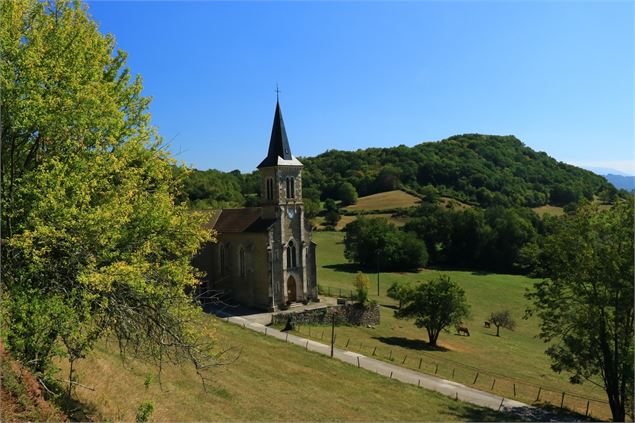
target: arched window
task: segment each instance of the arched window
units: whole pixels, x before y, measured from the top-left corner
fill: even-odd
[[[220,274],[223,275],[226,273],[225,252],[225,248],[223,244],[221,244],[219,248],[219,254]]]
[[[266,196],[267,200],[273,200],[273,180],[272,178],[268,178],[266,181]]]
[[[296,249],[294,245],[293,241],[289,241],[287,249],[287,268],[292,268],[297,267],[297,262]]]
[[[292,177],[287,177],[286,180],[286,197],[289,198],[295,198],[294,187],[294,178]]]
[[[241,247],[239,251],[239,262],[240,276],[243,277],[245,276],[245,252],[243,248]]]

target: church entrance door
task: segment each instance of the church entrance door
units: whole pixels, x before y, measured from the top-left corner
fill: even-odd
[[[290,276],[287,281],[287,300],[291,302],[293,302],[297,301],[297,297],[296,282],[293,276]]]

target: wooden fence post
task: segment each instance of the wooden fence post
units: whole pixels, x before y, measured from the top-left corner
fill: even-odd
[[[454,379],[455,373],[455,368],[452,369],[452,374],[451,378]]]
[[[473,384],[475,384],[478,378],[479,374],[479,372],[477,372],[475,378],[473,382]]]
[[[358,369],[360,366],[360,358],[358,355],[357,357]]]
[[[563,390],[562,394],[560,408],[561,410],[563,407],[565,395],[565,393]]]
[[[372,354],[372,356],[375,356],[376,351],[377,347],[374,347]]]
[[[492,385],[490,389],[490,390],[494,390],[493,389],[495,385],[496,380],[494,377]]]
[[[390,376],[389,378],[392,379],[393,373],[393,371],[391,371]]]
[[[407,355],[406,355],[403,360],[402,363],[403,364],[404,364],[407,358]]]
[[[345,346],[345,348],[348,348],[350,342],[350,338],[349,337]]]
[[[435,367],[435,376],[437,374],[438,370],[438,364],[436,364]]]
[[[420,369],[422,364],[422,358],[420,358],[419,362],[418,369]]]
[[[420,387],[420,385],[421,379],[418,379],[418,387]]]
[[[392,350],[390,350],[389,356],[389,360],[392,360]]]
[[[587,400],[586,410],[585,415],[585,417],[588,417],[589,409],[589,404],[590,402],[591,401]]]
[[[539,387],[538,395],[537,396],[536,401],[539,401],[541,392],[541,387]]]
[[[515,398],[516,396],[516,386],[514,382],[513,387],[513,394]]]

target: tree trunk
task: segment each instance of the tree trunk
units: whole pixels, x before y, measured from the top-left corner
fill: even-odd
[[[434,346],[438,345],[437,344],[438,332],[435,333],[435,332],[428,329],[429,345]]]
[[[497,338],[499,336],[500,326],[496,325],[498,326],[496,326],[497,330],[496,334]]]

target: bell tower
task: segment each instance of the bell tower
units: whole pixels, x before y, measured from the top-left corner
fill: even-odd
[[[267,157],[257,167],[261,176],[261,205],[263,209],[263,218],[274,218],[283,213],[294,215],[302,210],[302,191],[301,172],[303,164],[292,155],[285,128],[279,101],[277,101]]]
[[[272,301],[274,305],[281,306],[295,302],[313,300],[317,299],[317,292],[315,262],[315,245],[312,241],[310,224],[305,220],[302,196],[302,163],[292,155],[286,132],[279,101],[277,100],[268,153],[264,160],[257,167],[261,176],[261,217],[272,222],[269,243],[271,262],[269,273],[272,286]]]

